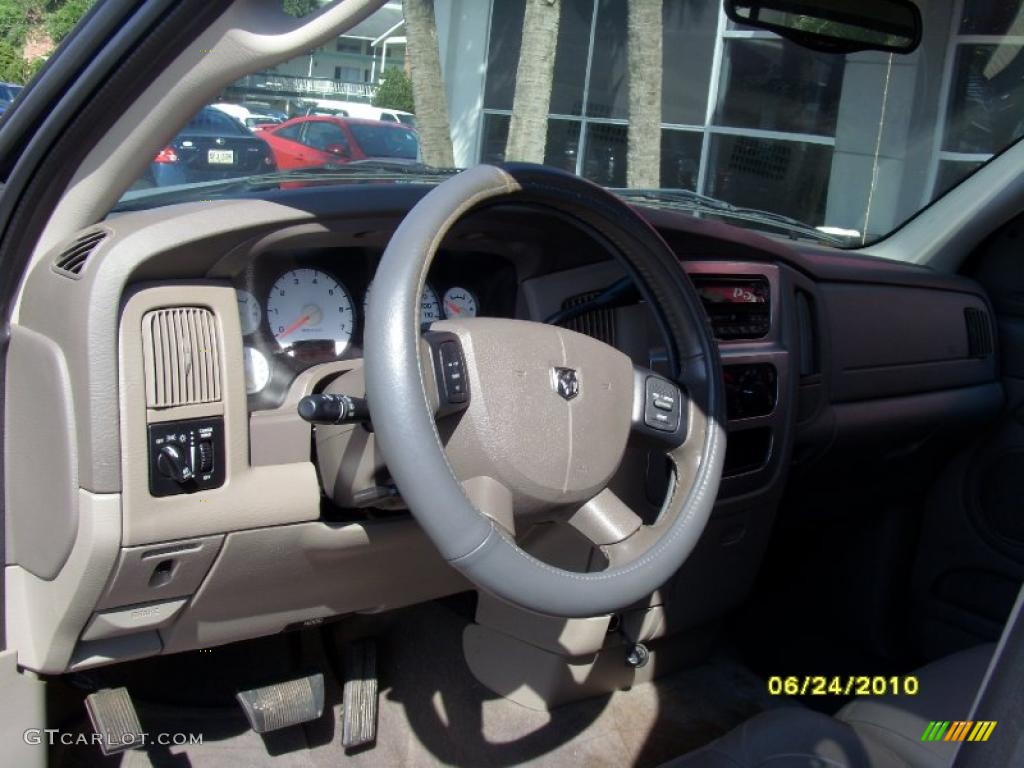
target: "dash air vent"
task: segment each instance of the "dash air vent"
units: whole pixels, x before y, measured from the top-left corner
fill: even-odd
[[[615,313],[613,309],[604,308],[590,311],[561,323],[567,329],[581,333],[614,346],[615,342]],[[569,309],[586,304],[599,295],[601,291],[593,291],[568,298],[562,303],[562,310]]]
[[[797,290],[795,294],[797,315],[797,326],[799,337],[799,362],[801,378],[807,378],[820,372],[818,353],[818,342],[814,317],[813,299],[803,290]]]
[[[993,342],[991,329],[987,313],[980,309],[973,307],[964,308],[964,314],[967,333],[968,347],[968,356],[972,358],[985,358],[993,353]]]
[[[81,236],[58,255],[53,264],[55,270],[65,276],[77,279],[83,270],[88,259],[102,241],[107,237],[107,233],[100,231],[91,231]]]
[[[143,349],[146,378],[147,406],[153,409],[212,402],[221,400],[221,359],[219,351],[217,322],[213,313],[206,309],[193,307],[153,310],[143,317]]]

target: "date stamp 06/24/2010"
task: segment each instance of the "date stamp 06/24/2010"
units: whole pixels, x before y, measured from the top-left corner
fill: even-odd
[[[878,696],[897,695],[914,696],[919,693],[920,686],[919,679],[913,675],[891,676],[842,676],[793,675],[768,677],[767,688],[769,695],[804,696]]]

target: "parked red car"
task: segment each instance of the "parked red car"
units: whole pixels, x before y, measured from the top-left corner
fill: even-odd
[[[270,145],[279,169],[283,170],[345,163],[358,160],[383,158],[416,161],[420,159],[419,137],[415,131],[400,124],[361,119],[324,116],[296,117],[282,124],[261,130],[258,135]]]

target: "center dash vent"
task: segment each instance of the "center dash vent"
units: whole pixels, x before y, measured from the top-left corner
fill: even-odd
[[[65,276],[77,279],[83,270],[88,259],[100,244],[107,236],[106,232],[100,230],[89,232],[79,237],[56,257],[53,266],[56,271]]]
[[[993,353],[993,342],[991,329],[987,312],[974,307],[964,308],[964,315],[967,333],[968,347],[968,356],[972,358],[985,358]]]
[[[206,309],[194,307],[152,310],[143,317],[143,350],[146,379],[147,406],[151,408],[163,408],[220,401],[221,397],[221,359],[219,351],[217,322],[213,313]]]
[[[614,346],[616,333],[615,322],[615,313],[613,309],[604,308],[588,311],[581,315],[571,318],[560,324],[567,329],[578,332]],[[593,291],[568,298],[562,303],[562,310],[570,309],[584,305],[600,295],[601,291]]]

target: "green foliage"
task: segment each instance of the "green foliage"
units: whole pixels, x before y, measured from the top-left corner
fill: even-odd
[[[0,80],[18,83],[26,83],[42,66],[44,59],[25,61],[23,55],[26,40],[32,36],[49,37],[55,45],[65,38],[97,0],[0,0]]]
[[[23,59],[20,47],[16,48],[6,40],[0,39],[0,81],[21,84],[27,82],[32,71],[30,64]]]
[[[410,112],[415,112],[412,84],[411,80],[403,68],[396,67],[386,69],[373,101],[373,106],[382,108],[395,109]]]
[[[283,0],[283,9],[285,13],[297,18],[302,18],[311,14],[318,10],[323,3],[318,0]]]
[[[60,43],[71,31],[78,22],[90,9],[96,0],[65,0],[61,2],[47,2],[48,10],[45,16],[45,24],[48,33],[55,43]]]

